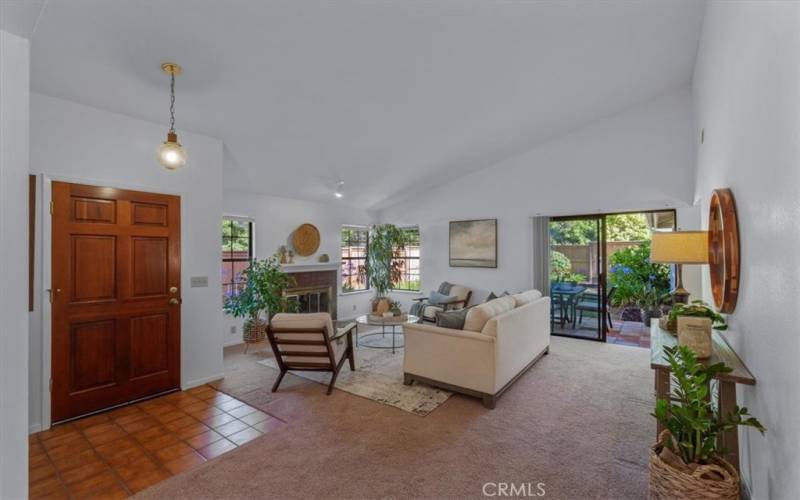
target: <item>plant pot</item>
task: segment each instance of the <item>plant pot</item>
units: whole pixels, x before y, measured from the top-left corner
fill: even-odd
[[[703,500],[707,499],[726,500],[738,500],[740,496],[740,478],[734,467],[728,462],[720,458],[713,459],[711,464],[703,465],[695,464],[685,465],[678,456],[657,443],[651,447],[649,467],[650,471],[650,500],[682,500],[686,499]]]
[[[621,313],[621,320],[624,321],[639,322],[643,322],[642,312],[640,308],[633,306],[624,307]]]
[[[669,319],[669,316],[664,316],[659,319],[659,325],[662,330],[664,330],[673,335],[677,335],[677,322]]]
[[[651,310],[642,309],[641,313],[642,321],[647,327],[651,327],[652,319],[656,319],[661,317],[661,312],[659,309]]]
[[[373,312],[379,315],[384,315],[382,314],[391,310],[391,304],[388,298],[381,298],[373,301],[372,304]]]
[[[678,316],[677,322],[678,345],[682,345],[687,346],[694,351],[698,359],[708,359],[712,353],[712,321],[710,318],[686,316]]]
[[[243,342],[246,344],[252,344],[261,342],[265,340],[268,322],[260,318],[256,320],[250,319],[246,320],[243,329]]]

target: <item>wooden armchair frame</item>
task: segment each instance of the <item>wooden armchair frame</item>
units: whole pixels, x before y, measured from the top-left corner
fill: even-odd
[[[441,302],[437,304],[430,304],[436,306],[441,306],[445,312],[451,309],[460,304],[462,306],[458,309],[466,308],[471,300],[472,290],[469,290],[465,298],[461,300],[453,300]],[[422,297],[418,298],[412,300],[415,302],[422,303],[429,300],[429,297]],[[424,317],[423,313],[420,320],[430,322],[436,322]]]
[[[339,330],[331,337],[326,327],[316,328],[276,328],[270,325],[267,330],[267,335],[273,352],[281,372],[272,387],[272,392],[276,392],[285,375],[289,371],[329,371],[333,373],[327,389],[327,395],[331,394],[338,375],[346,360],[349,360],[350,370],[355,371],[355,363],[352,333],[357,326],[354,322]],[[341,339],[346,338],[347,345],[345,353],[337,363],[334,350],[332,343]],[[326,351],[293,351],[290,347],[286,350],[280,350],[278,346],[325,346]],[[286,334],[316,336],[322,335],[324,339],[286,339],[276,338],[276,334]],[[305,357],[320,358],[320,362],[310,362],[286,361],[283,357]]]

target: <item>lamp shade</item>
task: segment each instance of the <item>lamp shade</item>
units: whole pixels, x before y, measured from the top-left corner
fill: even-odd
[[[709,262],[708,249],[708,233],[704,231],[682,231],[678,232],[656,232],[652,233],[651,252],[651,262],[655,263],[678,264],[705,264]]]

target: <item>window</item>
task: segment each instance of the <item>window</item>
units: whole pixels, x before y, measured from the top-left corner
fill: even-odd
[[[366,262],[366,253],[368,241],[368,228],[359,226],[343,226],[341,233],[341,270],[342,278],[341,291],[347,292],[369,289],[365,266]]]
[[[410,227],[402,228],[406,235],[406,244],[404,248],[395,250],[395,257],[393,261],[392,268],[398,270],[399,280],[394,282],[392,288],[395,290],[416,291],[420,291],[420,238],[418,225]]]
[[[253,258],[253,222],[245,219],[235,218],[223,218],[221,227],[222,233],[222,269],[221,275],[223,299],[239,292],[246,281],[243,271],[248,268]]]

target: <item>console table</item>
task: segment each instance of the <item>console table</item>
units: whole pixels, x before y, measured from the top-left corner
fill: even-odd
[[[733,370],[728,373],[720,374],[715,378],[718,383],[718,402],[720,413],[724,415],[732,412],[736,404],[736,384],[755,385],[756,380],[735,352],[719,332],[713,330],[712,337],[713,348],[711,357],[703,362],[707,364],[722,362]],[[659,327],[658,321],[654,319],[651,329],[651,367],[655,372],[655,386],[656,394],[659,399],[669,399],[671,390],[671,369],[665,358],[664,346],[675,346],[677,342],[677,337]],[[735,428],[723,435],[719,444],[728,450],[725,457],[739,472],[739,460],[738,429]],[[663,427],[659,421],[657,431],[657,436],[661,433]]]

